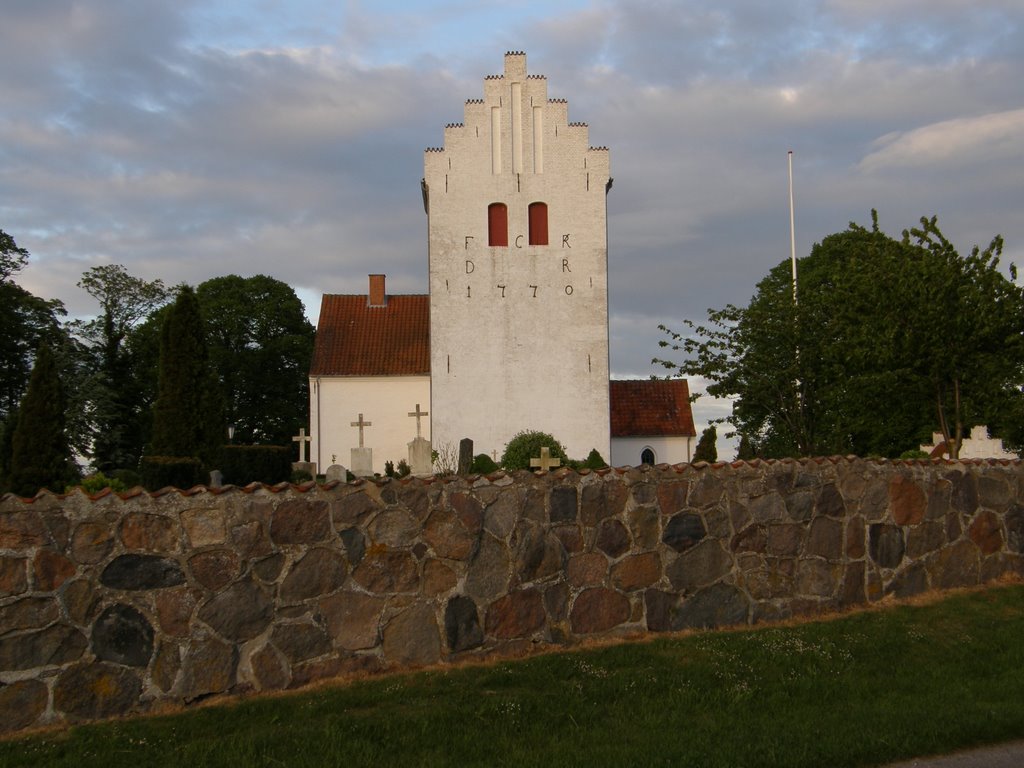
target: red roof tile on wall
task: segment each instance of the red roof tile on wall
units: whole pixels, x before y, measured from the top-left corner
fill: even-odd
[[[610,385],[611,437],[646,436],[696,436],[690,401],[687,381],[680,379],[667,380],[611,380]]]
[[[384,306],[369,306],[367,295],[348,295],[324,294],[322,301],[309,376],[353,376],[430,375],[429,295],[388,295]]]

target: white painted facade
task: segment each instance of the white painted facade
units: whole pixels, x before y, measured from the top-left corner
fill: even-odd
[[[371,425],[364,428],[364,446],[372,448],[372,472],[384,475],[385,461],[391,461],[396,465],[402,460],[409,460],[408,445],[416,436],[416,418],[409,416],[419,403],[421,412],[429,413],[430,381],[429,376],[330,376],[310,378],[311,428],[310,460],[317,463],[318,472],[323,473],[333,462],[351,469],[351,449],[359,446],[359,429],[350,425],[358,420],[360,412]],[[430,416],[420,418],[422,438],[430,439]]]
[[[593,447],[606,457],[610,450],[606,196],[610,183],[608,150],[589,148],[587,126],[569,123],[567,102],[548,99],[546,78],[527,75],[525,53],[506,53],[504,74],[484,79],[484,99],[466,101],[464,123],[445,127],[444,147],[425,152],[424,198],[428,216],[431,347],[431,418],[434,447],[472,437],[475,453],[501,454],[509,438],[527,428],[550,432],[563,441],[570,456],[585,457]],[[507,206],[507,246],[489,246],[488,205],[496,202]],[[547,204],[548,245],[530,245],[528,210],[530,203]]]
[[[690,462],[694,445],[694,438],[689,436],[642,436],[638,437],[615,437],[611,439],[610,465],[615,467],[628,466],[639,466],[642,462],[643,451],[649,448],[654,454],[654,464],[674,464]]]

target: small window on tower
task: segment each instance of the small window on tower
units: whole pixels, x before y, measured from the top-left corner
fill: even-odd
[[[529,205],[529,245],[548,245],[548,215],[547,204],[540,202],[536,202]]]
[[[507,206],[502,203],[493,203],[488,206],[488,235],[489,246],[496,247],[508,247],[508,221]]]
[[[641,463],[645,465],[649,465],[654,466],[656,459],[655,454],[651,448],[647,447],[642,451],[641,456]]]

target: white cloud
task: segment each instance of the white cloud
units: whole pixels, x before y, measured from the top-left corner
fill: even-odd
[[[887,170],[898,170],[910,167],[933,169],[977,165],[980,161],[1021,160],[1024,156],[1024,108],[979,116],[947,120],[907,131],[890,133],[873,142],[872,151],[861,160],[858,168],[868,173]]]

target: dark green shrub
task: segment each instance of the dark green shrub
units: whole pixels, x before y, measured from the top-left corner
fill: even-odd
[[[272,485],[290,480],[292,476],[291,448],[283,446],[257,445],[230,445],[222,447],[220,466],[224,483],[242,486],[254,482]]]
[[[311,481],[313,478],[311,474],[304,470],[298,470],[291,473],[289,480],[291,484],[297,485]]]
[[[119,482],[127,489],[133,488],[142,485],[142,480],[141,475],[137,471],[129,469],[117,469],[110,473],[109,477]]]
[[[499,469],[498,465],[487,453],[482,453],[475,456],[469,470],[471,474],[487,475]]]
[[[108,477],[99,471],[82,479],[77,485],[77,487],[81,487],[88,495],[94,495],[107,488],[116,493],[120,493],[127,490],[127,486],[119,479],[112,477]],[[76,485],[70,485],[64,490],[69,493]]]
[[[206,482],[202,466],[198,458],[190,457],[145,456],[140,462],[142,485],[148,490],[153,491],[169,486],[181,489],[187,489]]]
[[[541,447],[547,447],[552,457],[558,457],[564,465],[566,461],[565,450],[561,443],[548,433],[527,430],[517,433],[507,444],[500,463],[505,470],[531,469],[530,460],[541,456]]]
[[[607,462],[603,458],[596,448],[593,448],[588,455],[586,459],[582,464],[582,467],[593,470],[602,469],[608,466]]]
[[[693,457],[693,462],[698,462],[702,461],[712,463],[717,461],[717,431],[715,426],[711,425],[704,430],[697,444]]]
[[[928,453],[919,449],[911,449],[900,454],[899,458],[904,460],[917,459],[926,459],[930,458]]]

